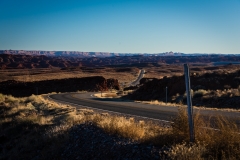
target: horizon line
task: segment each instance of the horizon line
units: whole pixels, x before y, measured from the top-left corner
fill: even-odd
[[[0,51],[39,51],[48,52],[46,51],[51,52],[89,52],[104,53],[109,53],[124,54],[156,54],[169,53],[173,52],[172,53],[190,54],[240,54],[240,53],[216,53],[212,52],[208,53],[204,52],[190,52],[192,53],[186,52],[188,53],[184,52],[175,52],[171,51],[161,52],[150,53],[146,52],[116,52],[100,51],[78,51],[74,50],[76,51],[72,50],[27,50],[23,49],[25,50],[21,49],[1,49]]]

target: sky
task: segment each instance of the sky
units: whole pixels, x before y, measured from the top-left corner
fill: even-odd
[[[160,53],[169,51],[187,53],[209,53],[240,54],[240,0],[0,0],[0,50],[34,50],[57,51],[109,52],[122,53]]]

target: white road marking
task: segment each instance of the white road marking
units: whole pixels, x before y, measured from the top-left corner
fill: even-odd
[[[129,114],[118,112],[107,110],[95,108],[87,106],[85,106],[77,104],[64,101],[60,100],[52,99],[54,98],[49,97],[50,95],[49,96],[48,94],[48,98],[53,100],[54,101],[62,102],[73,105],[83,107],[90,109],[93,109],[105,112],[108,112],[118,114],[122,114],[130,116],[133,116],[145,119],[155,120],[156,121],[160,121],[166,123],[173,123],[173,122],[165,120],[151,118],[142,116],[135,115]]]
[[[118,112],[116,112],[108,110],[100,109],[87,106],[77,104],[64,101],[60,100],[56,100],[50,97],[49,96],[51,95],[48,95],[48,98],[53,100],[54,101],[62,102],[73,105],[83,107],[90,109],[97,110],[101,111],[108,112],[116,114],[123,114],[129,116],[137,117],[145,119],[155,120],[156,121],[160,121],[166,123],[173,123],[175,122],[164,120],[157,119],[141,116],[140,116],[129,114]],[[203,129],[213,130],[218,131],[222,131],[220,130],[215,128],[207,127],[200,127]],[[240,134],[239,132],[238,134]]]

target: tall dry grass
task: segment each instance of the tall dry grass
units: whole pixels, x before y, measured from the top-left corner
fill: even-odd
[[[41,159],[59,157],[55,155],[60,155],[60,149],[62,145],[67,139],[67,135],[66,133],[68,125],[66,125],[67,127],[59,129],[59,132],[47,132],[52,129],[60,127],[63,118],[64,112],[67,113],[67,109],[70,110],[65,106],[63,106],[56,103],[53,103],[45,99],[41,96],[37,96],[33,95],[29,97],[25,98],[16,98],[12,96],[8,95],[4,95],[0,94],[0,144],[0,159],[31,159],[35,158],[39,155],[41,155]],[[55,138],[60,136],[62,138]]]
[[[119,97],[116,92],[114,93],[108,92],[110,93],[100,93],[94,94],[95,97],[102,98],[115,98]]]
[[[227,97],[240,96],[240,86],[237,87],[239,88],[233,88],[227,87],[227,89],[221,90],[206,90],[200,89],[196,91],[194,91],[193,96],[194,97],[204,97],[202,96],[209,97],[213,97],[211,96],[220,97]]]
[[[80,123],[91,122],[95,125],[101,128],[108,133],[117,135],[144,143],[150,143],[154,144],[158,146],[167,146],[172,149],[166,153],[173,159],[189,159],[193,158],[202,159],[240,159],[240,139],[239,128],[235,121],[229,120],[221,116],[212,117],[208,118],[202,116],[198,113],[194,114],[195,133],[195,137],[196,141],[194,145],[189,142],[189,135],[188,118],[187,113],[185,108],[180,108],[179,111],[178,116],[173,119],[172,125],[168,128],[161,127],[157,125],[150,122],[141,121],[137,121],[132,118],[128,119],[124,117],[113,116],[106,114],[97,114],[93,112],[89,112],[85,113],[81,112],[81,119],[70,119],[76,123],[72,124]],[[72,115],[76,117],[76,115]],[[213,127],[217,129],[213,129]]]
[[[117,116],[106,113],[97,113],[92,110],[86,109],[76,109],[74,107],[57,103],[46,99],[41,96],[31,96],[27,98],[17,98],[0,94],[0,127],[2,134],[6,136],[8,140],[2,144],[4,148],[11,147],[11,150],[4,149],[0,154],[0,159],[5,158],[16,159],[21,151],[21,159],[30,159],[39,154],[34,150],[40,150],[43,159],[56,158],[60,158],[62,146],[67,142],[69,129],[75,125],[90,122],[108,133],[131,139],[143,143],[150,143],[160,147],[164,146],[169,149],[165,154],[172,159],[240,159],[240,139],[239,128],[236,123],[221,116],[207,118],[202,116],[198,113],[194,115],[195,131],[196,142],[193,144],[189,142],[189,134],[188,121],[186,109],[180,107],[178,116],[173,119],[173,123],[168,127],[162,127],[149,121],[140,121],[133,118],[128,118],[121,116]],[[219,130],[208,129],[212,127],[216,128]]]
[[[240,159],[240,130],[235,119],[234,121],[226,118],[220,115],[208,118],[202,116],[198,113],[194,115],[195,135],[195,144],[191,145],[189,142],[189,128],[187,123],[188,119],[187,113],[185,109],[181,108],[177,117],[173,120],[172,129],[172,133],[171,133],[175,140],[172,149],[168,154],[172,156],[173,160],[180,156],[185,157],[184,159],[192,159],[186,157],[189,154],[195,153],[198,158],[200,154],[200,157],[206,159]],[[189,150],[189,152],[185,152],[187,151],[186,146]],[[181,149],[185,151],[180,153]]]

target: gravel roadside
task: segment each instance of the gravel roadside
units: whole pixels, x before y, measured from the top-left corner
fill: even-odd
[[[63,159],[91,159],[95,160],[104,159],[104,160],[111,159],[118,159],[116,160],[125,159],[140,159],[138,160],[145,159],[143,160],[150,159],[167,159],[164,151],[166,151],[169,149],[166,147],[156,147],[151,144],[141,144],[137,142],[132,141],[129,139],[118,137],[114,135],[110,135],[106,133],[89,122],[88,124],[83,124],[75,126],[70,130],[69,137],[69,143],[68,141],[64,148],[64,152],[61,155]]]
[[[119,137],[116,135],[111,135],[105,132],[101,129],[89,122],[84,124],[77,125],[71,128],[69,132],[69,141],[64,145],[63,152],[61,156],[64,159],[95,159],[97,160],[102,159],[106,160],[111,159],[140,159],[138,160],[145,159],[143,160],[150,159],[167,159],[165,152],[169,150],[169,148],[164,146],[158,147],[160,146],[155,146],[151,144],[142,144],[136,141],[133,141],[130,139]],[[168,122],[142,117],[113,112],[109,112],[101,110],[90,108],[86,106],[75,105],[71,105],[72,107],[76,107],[77,110],[86,109],[93,110],[93,113],[105,114],[109,114],[113,116],[120,116],[124,117],[128,119],[133,117],[137,121],[145,121],[165,127],[169,127],[170,123]],[[59,105],[65,104],[61,102],[57,102],[61,104]]]

